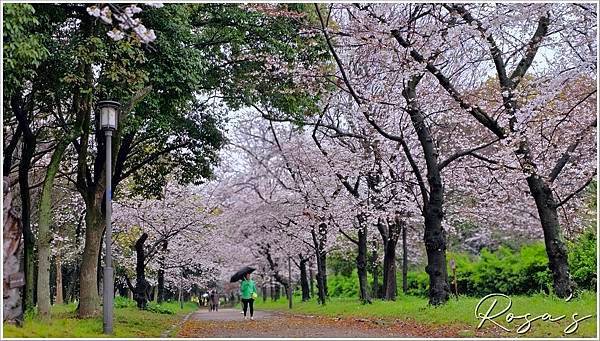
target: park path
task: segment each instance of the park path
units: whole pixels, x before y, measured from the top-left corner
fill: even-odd
[[[292,314],[272,311],[255,311],[255,320],[243,320],[243,316],[238,309],[222,309],[218,312],[209,312],[203,309],[192,314],[182,325],[176,337],[192,337],[196,338],[205,337],[221,338],[234,337],[244,338],[279,337],[302,338],[326,338],[339,337],[343,338],[410,337],[442,337],[463,336],[461,327],[448,326],[448,328],[433,328],[413,322],[394,320],[374,320],[351,318],[328,317]]]

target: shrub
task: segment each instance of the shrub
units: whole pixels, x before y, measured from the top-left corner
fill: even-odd
[[[126,297],[120,296],[116,296],[114,299],[114,307],[117,308],[136,307],[136,302]]]
[[[327,282],[328,286],[328,292],[330,296],[335,297],[358,297],[358,290],[359,286],[357,273],[355,271],[350,273],[348,276],[344,275],[334,275],[328,276]]]
[[[575,243],[569,243],[569,260],[572,278],[576,283],[579,289],[595,290],[596,288],[597,245],[595,232],[592,230],[588,230],[578,238]]]
[[[153,312],[161,314],[176,314],[176,311],[171,307],[154,303],[150,301],[147,305],[147,310]]]
[[[332,252],[327,259],[328,267],[333,273],[335,275],[340,275],[348,277],[352,276],[356,266],[355,256],[355,252],[347,252],[343,253],[338,251],[339,252]]]
[[[408,289],[407,294],[417,296],[425,297],[428,295],[429,285],[429,278],[428,274],[424,271],[409,271],[407,274],[407,279]],[[397,280],[398,287],[401,289],[402,287],[402,280],[400,276]]]
[[[548,266],[548,260],[544,245],[541,241],[523,246],[517,251],[505,246],[500,246],[497,251],[492,252],[484,248],[478,256],[462,253],[447,253],[447,260],[454,259],[456,266],[456,273],[458,294],[481,297],[491,293],[501,293],[509,295],[530,295],[538,293],[550,293],[552,286],[552,276]],[[588,231],[579,237],[576,242],[568,243],[571,274],[579,289],[596,290],[596,234],[592,231]],[[330,276],[328,281],[330,297],[358,297],[358,281],[355,269],[349,277],[340,275]],[[407,273],[408,290],[407,294],[424,297],[428,295],[429,285],[429,278],[426,272],[422,270],[412,270]],[[453,275],[451,268],[448,264],[448,277],[452,292],[454,292]],[[398,291],[402,291],[402,278],[400,270],[397,274]],[[369,282],[372,288],[372,278],[369,273]]]

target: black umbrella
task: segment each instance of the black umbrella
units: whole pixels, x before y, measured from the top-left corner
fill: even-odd
[[[251,273],[255,271],[255,268],[245,266],[238,271],[231,277],[230,282],[236,282],[242,279],[247,273]]]

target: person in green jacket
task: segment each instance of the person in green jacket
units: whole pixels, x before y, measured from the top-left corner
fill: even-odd
[[[254,310],[253,305],[254,299],[257,295],[257,291],[256,286],[254,281],[250,279],[250,275],[251,274],[247,273],[241,283],[240,291],[243,305],[244,319],[247,319],[247,315],[248,305],[250,308],[250,317],[253,321],[253,314]]]

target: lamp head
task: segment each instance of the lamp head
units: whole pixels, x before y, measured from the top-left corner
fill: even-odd
[[[118,118],[120,103],[115,101],[105,100],[98,102],[98,106],[100,114],[100,126],[102,130],[116,130],[118,123]]]

